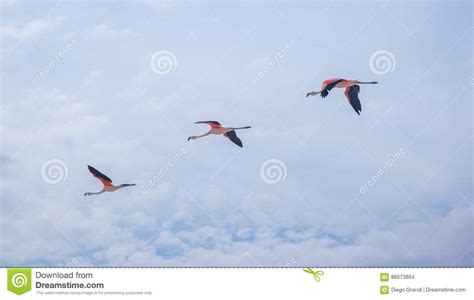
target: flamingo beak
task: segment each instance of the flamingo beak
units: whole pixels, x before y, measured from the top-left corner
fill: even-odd
[[[88,194],[86,193],[83,195],[86,196]]]
[[[188,137],[187,141],[189,141],[191,138],[192,137]]]

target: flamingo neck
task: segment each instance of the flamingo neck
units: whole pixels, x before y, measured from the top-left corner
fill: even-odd
[[[105,192],[103,189],[102,191],[98,192],[88,192],[87,195],[96,195],[101,194]]]
[[[247,126],[243,127],[231,128],[234,130],[244,129],[248,129],[252,127],[250,126]]]

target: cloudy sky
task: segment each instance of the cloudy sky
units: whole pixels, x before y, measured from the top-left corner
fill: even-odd
[[[473,266],[473,113],[472,2],[466,1],[277,2],[199,1],[50,1],[3,1],[2,6],[1,40],[0,223],[0,266],[455,266]],[[333,77],[380,81],[378,85],[361,87],[362,115],[357,117],[340,90],[335,88],[324,102],[319,97],[305,98],[306,91],[319,89],[322,80]],[[216,120],[227,126],[253,126],[238,133],[245,146],[241,149],[218,135],[187,143],[187,136],[204,133],[208,126],[193,124],[199,120]],[[100,191],[102,185],[86,170],[89,163],[119,183],[137,183],[135,187],[97,196],[83,197],[83,193]]]

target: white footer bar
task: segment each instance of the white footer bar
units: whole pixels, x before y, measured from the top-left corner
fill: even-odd
[[[86,299],[118,299],[128,297],[146,299],[231,299],[322,299],[397,299],[411,298],[422,299],[474,299],[474,287],[473,283],[474,273],[472,268],[313,268],[133,268],[0,268],[0,299],[71,299],[80,297]]]

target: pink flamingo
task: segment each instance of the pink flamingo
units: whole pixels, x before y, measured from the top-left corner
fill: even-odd
[[[235,130],[246,129],[251,128],[251,126],[239,127],[223,127],[219,122],[215,121],[197,121],[199,122],[195,122],[195,124],[206,124],[210,126],[210,130],[206,133],[198,136],[189,136],[188,141],[192,139],[194,140],[203,137],[213,134],[216,135],[223,135],[226,137],[235,144],[239,146],[239,147],[243,147],[243,143],[242,142],[237,136]]]
[[[357,114],[359,115],[362,110],[360,101],[358,97],[359,91],[360,93],[360,88],[359,84],[375,84],[379,83],[375,81],[369,82],[363,82],[356,80],[351,80],[336,78],[332,78],[323,81],[321,88],[319,92],[311,91],[306,94],[306,97],[310,96],[314,96],[321,93],[321,97],[324,98],[328,96],[329,92],[334,88],[346,88],[344,93],[348,100],[351,105]]]
[[[121,188],[131,186],[135,186],[135,184],[124,184],[116,185],[112,184],[112,180],[108,177],[93,167],[88,165],[88,168],[92,175],[98,179],[102,182],[103,186],[102,190],[98,192],[87,192],[83,195],[86,196],[95,195],[100,194],[106,192],[113,192]]]

